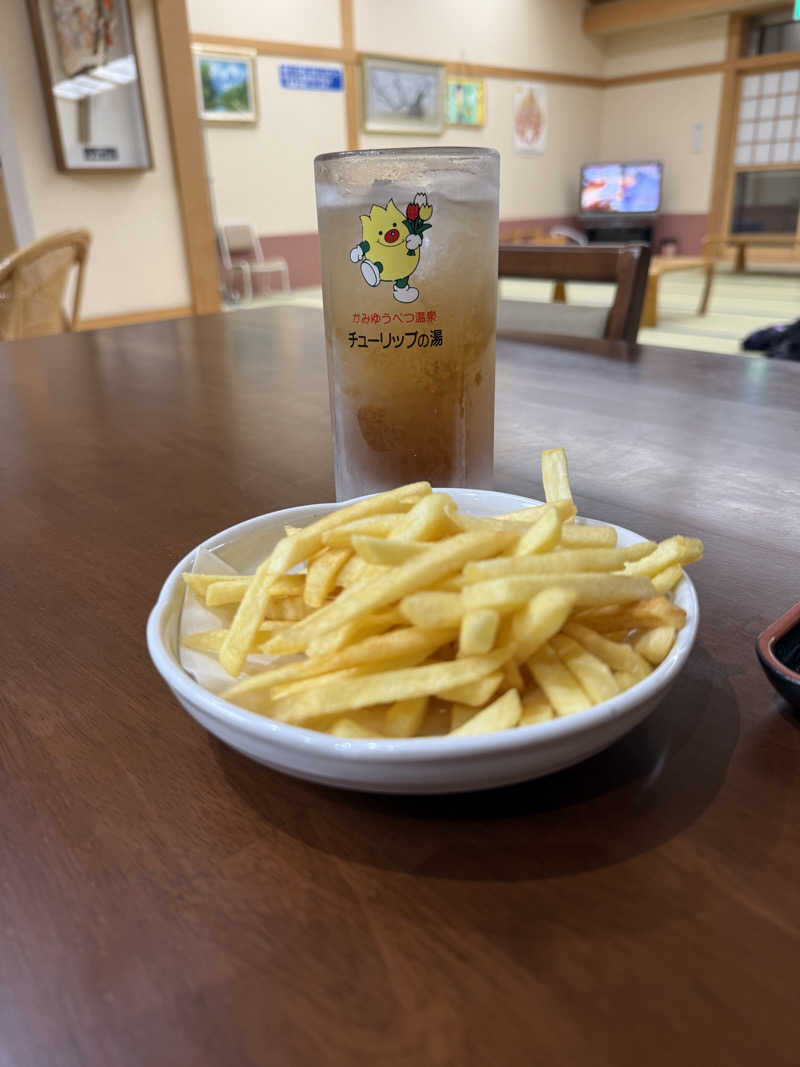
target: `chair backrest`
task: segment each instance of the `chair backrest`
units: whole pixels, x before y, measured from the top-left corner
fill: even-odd
[[[224,224],[220,229],[220,241],[224,265],[229,268],[232,264],[231,256],[253,257],[257,261],[261,261],[262,255],[260,244],[257,240],[253,227],[247,223],[235,223],[231,224]]]
[[[76,328],[83,285],[84,272],[91,239],[89,231],[83,229],[57,233],[37,241],[17,251],[0,263],[0,339],[11,340],[61,333]],[[77,265],[77,274],[71,316],[66,315],[63,308],[64,293],[71,270]]]
[[[635,342],[641,318],[651,253],[649,245],[630,244],[611,246],[536,246],[500,245],[498,276],[558,281],[611,282],[616,284],[615,300],[608,312],[602,336],[610,340]]]

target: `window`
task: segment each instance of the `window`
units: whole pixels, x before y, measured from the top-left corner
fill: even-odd
[[[800,163],[800,68],[787,71],[745,75],[742,81],[742,93],[737,126],[737,136],[734,160],[736,166]]]
[[[793,20],[793,9],[788,7],[767,15],[757,16],[750,19],[745,41],[745,55],[750,56],[770,54],[800,50],[800,22]]]
[[[800,205],[800,170],[783,170],[774,170],[741,172],[736,175],[731,226],[731,233],[794,234],[797,230]]]

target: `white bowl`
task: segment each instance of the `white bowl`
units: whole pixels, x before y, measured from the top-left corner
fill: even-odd
[[[664,697],[687,660],[697,632],[700,611],[693,583],[685,576],[675,590],[674,601],[687,612],[687,620],[667,658],[647,678],[620,695],[584,711],[546,722],[481,736],[460,738],[372,739],[346,740],[264,718],[219,698],[195,682],[181,666],[178,653],[178,630],[184,595],[183,572],[192,570],[195,548],[174,568],[162,589],[147,625],[148,648],[155,666],[185,709],[205,728],[238,751],[274,769],[307,780],[348,789],[385,793],[447,793],[501,786],[546,775],[576,763],[604,749],[641,722]],[[215,535],[198,547],[213,550],[238,571],[252,571],[283,534],[284,523],[302,526],[341,506],[342,502],[292,508],[253,518]],[[496,492],[445,488],[463,512],[484,517],[540,503],[527,498]],[[638,534],[616,526],[620,546],[643,540]]]

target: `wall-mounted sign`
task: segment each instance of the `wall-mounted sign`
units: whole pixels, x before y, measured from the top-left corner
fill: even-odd
[[[280,86],[285,89],[298,90],[327,91],[343,91],[344,86],[342,69],[338,67],[326,67],[313,65],[287,64],[279,64],[279,76]]]
[[[117,147],[97,147],[85,146],[83,149],[83,158],[88,162],[116,162],[119,158],[119,153]]]

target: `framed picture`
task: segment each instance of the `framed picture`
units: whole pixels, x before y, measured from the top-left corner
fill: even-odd
[[[445,72],[443,65],[411,62],[373,57],[365,57],[362,62],[363,80],[363,124],[365,131],[434,134],[442,132],[444,125]]]
[[[447,125],[482,127],[485,122],[485,84],[483,79],[472,79],[453,77],[447,77]]]
[[[197,91],[201,119],[206,122],[221,123],[254,124],[258,121],[256,75],[256,55],[254,51],[237,50],[219,51],[196,45],[193,49]]]
[[[152,158],[128,0],[27,0],[29,15],[57,167],[63,171],[145,170],[152,168]]]
[[[544,84],[529,82],[515,84],[513,95],[513,127],[515,148],[519,154],[543,154],[546,148],[548,122],[547,99],[547,88]]]

